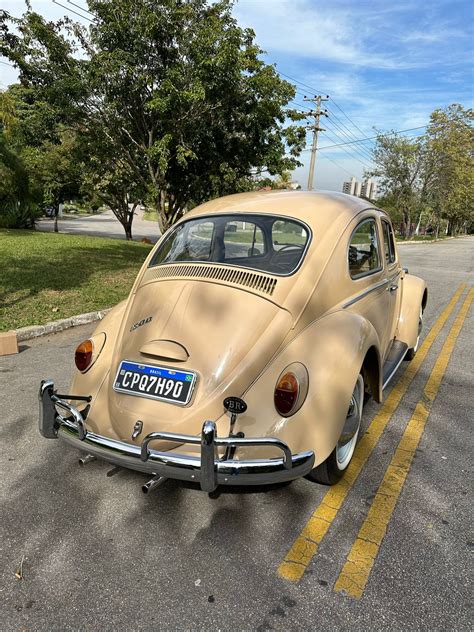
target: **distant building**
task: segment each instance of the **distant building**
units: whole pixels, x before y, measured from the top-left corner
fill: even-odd
[[[356,178],[352,177],[350,181],[346,182],[343,183],[343,187],[342,192],[351,195],[355,195],[355,190],[357,182]]]
[[[377,184],[370,178],[362,182],[358,181],[355,177],[352,177],[351,180],[343,183],[342,191],[347,194],[352,195],[359,197],[364,197],[371,200],[376,198],[377,190]]]
[[[377,184],[370,178],[362,183],[361,188],[360,196],[364,197],[371,200],[376,198],[377,188]]]

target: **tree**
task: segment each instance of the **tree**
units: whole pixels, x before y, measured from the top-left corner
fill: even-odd
[[[419,212],[425,202],[424,198],[428,186],[430,174],[425,168],[426,158],[423,144],[417,140],[413,141],[394,134],[380,134],[377,138],[373,152],[374,162],[377,167],[366,175],[378,177],[381,190],[383,194],[402,214],[405,238],[409,238],[412,233],[412,221],[417,211]]]
[[[290,188],[290,185],[292,181],[291,176],[291,172],[289,171],[283,171],[282,173],[275,178],[275,188],[280,189],[286,189]]]
[[[472,124],[474,117],[474,111],[470,109],[464,109],[460,104],[454,104],[444,109],[437,109],[432,113],[426,135],[426,142],[429,153],[432,157],[433,178],[430,193],[430,202],[438,219],[443,217],[448,223],[448,234],[454,234],[463,228],[465,229],[474,222],[474,130]]]
[[[34,200],[37,206],[48,206],[54,209],[56,233],[59,205],[67,199],[78,194],[81,180],[82,168],[80,162],[76,133],[61,122],[61,117],[54,107],[40,99],[36,89],[14,85],[1,95],[0,104],[0,114],[4,129],[3,134],[10,147],[17,157],[17,169],[21,163],[23,177],[30,201]],[[15,193],[16,198],[20,201],[19,193]],[[33,205],[29,203],[28,208],[33,209]]]
[[[0,225],[13,228],[32,228],[37,214],[37,208],[32,195],[29,175],[23,160],[19,153],[17,144],[14,139],[18,124],[17,110],[15,101],[9,93],[4,92],[0,94]]]
[[[135,185],[146,194],[148,204],[158,209],[160,230],[165,230],[192,205],[211,197],[239,190],[253,177],[267,171],[273,175],[299,165],[297,158],[306,141],[304,127],[284,124],[288,117],[294,122],[303,118],[295,112],[283,109],[295,95],[293,86],[280,78],[273,67],[263,63],[252,30],[240,28],[232,15],[232,0],[222,0],[209,4],[203,0],[89,0],[88,7],[94,19],[88,29],[68,20],[48,24],[30,9],[18,20],[3,18],[4,44],[0,51],[19,67],[22,84],[35,86],[44,100],[60,109],[94,153],[94,139],[104,134],[111,162],[118,163],[122,181],[131,195]],[[82,57],[76,54],[78,44],[82,50]]]
[[[47,206],[53,209],[55,218],[54,231],[58,233],[58,218],[60,206],[65,201],[78,195],[80,188],[82,172],[81,164],[77,158],[78,148],[75,133],[68,130],[61,130],[58,142],[46,141],[35,147],[30,146],[23,150],[23,158],[33,184],[37,190],[42,206]]]
[[[474,130],[472,124],[474,117],[473,110],[464,108],[457,103],[433,112],[425,135],[413,141],[393,134],[378,136],[373,153],[376,167],[370,174],[379,177],[385,203],[389,206],[395,207],[402,213],[406,238],[412,235],[412,221],[417,225],[417,232],[424,218],[439,229],[441,220],[447,221],[448,234],[455,234],[460,230],[467,230],[474,222]]]
[[[146,190],[141,181],[135,178],[127,160],[110,153],[110,147],[104,134],[98,128],[92,141],[90,134],[83,141],[83,151],[88,158],[85,162],[83,174],[82,192],[86,198],[95,198],[111,208],[124,229],[127,241],[132,239],[132,224],[137,204],[146,197]],[[93,141],[93,148],[89,149],[85,144],[89,144]]]

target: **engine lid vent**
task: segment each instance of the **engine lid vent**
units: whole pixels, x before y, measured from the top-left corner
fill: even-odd
[[[151,268],[145,278],[146,281],[170,278],[182,277],[193,278],[212,279],[235,285],[240,285],[266,294],[271,296],[274,292],[277,282],[276,278],[263,274],[232,268],[205,265],[181,264],[180,265],[160,266],[155,269]]]

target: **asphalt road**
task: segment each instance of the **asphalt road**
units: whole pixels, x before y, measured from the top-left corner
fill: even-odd
[[[102,213],[95,215],[86,216],[76,215],[68,215],[59,220],[58,227],[60,233],[72,234],[76,234],[123,239],[126,237],[122,226],[111,210],[107,210]],[[159,230],[156,222],[143,219],[143,212],[138,210],[134,218],[132,226],[132,235],[134,240],[140,240],[147,237],[154,244],[159,236]],[[37,229],[43,232],[52,232],[54,229],[54,220],[50,218],[41,218],[37,224]]]
[[[40,378],[50,377],[67,392],[72,370],[72,354],[77,342],[90,334],[90,325],[26,343],[18,356],[0,358],[1,427],[2,439],[1,484],[2,504],[1,533],[0,630],[256,630],[472,630],[472,617],[469,611],[474,543],[472,512],[472,451],[474,336],[472,306],[456,340],[442,383],[360,600],[333,590],[339,575],[421,394],[466,295],[467,288],[431,347],[408,390],[298,583],[279,577],[279,565],[328,490],[304,480],[267,490],[224,492],[215,500],[193,487],[170,481],[147,497],[139,490],[147,477],[97,462],[78,468],[76,451],[37,435],[37,391]],[[424,333],[425,337],[461,283],[473,286],[474,239],[462,239],[432,244],[401,247],[402,264],[427,280],[430,290]],[[364,429],[381,407],[370,401],[364,410]],[[15,572],[23,557],[23,580],[16,579]],[[394,387],[407,366],[405,362],[394,382]]]

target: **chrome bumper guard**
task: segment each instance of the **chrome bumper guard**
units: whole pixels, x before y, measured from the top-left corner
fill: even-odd
[[[219,485],[263,485],[288,481],[307,475],[313,467],[315,458],[314,452],[306,451],[293,455],[286,443],[276,438],[260,438],[218,437],[215,421],[204,421],[201,436],[186,435],[164,432],[154,432],[147,435],[139,446],[102,436],[88,431],[82,415],[76,408],[56,395],[52,380],[41,381],[39,396],[39,431],[45,438],[59,438],[73,446],[114,465],[169,478],[199,483],[203,491],[212,492]],[[235,448],[248,446],[270,446],[282,451],[283,457],[258,460],[225,460],[218,458],[217,447]],[[149,448],[149,443],[156,440],[163,440],[184,444],[201,445],[201,458],[177,453],[173,451],[160,452]],[[57,408],[65,411],[67,415],[58,414]]]

